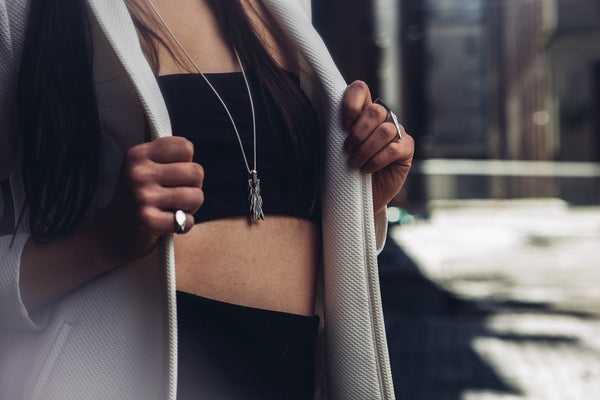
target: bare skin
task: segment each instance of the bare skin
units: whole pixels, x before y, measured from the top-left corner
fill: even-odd
[[[205,297],[235,304],[312,316],[316,270],[320,256],[320,229],[316,224],[296,217],[267,215],[266,220],[251,224],[247,216],[208,221],[195,225],[187,234],[175,236],[176,281],[177,289]],[[222,34],[209,6],[203,1],[179,0],[177,7],[169,6],[169,2],[158,0],[153,2],[177,38],[203,72],[229,72],[240,71],[240,67],[234,54]],[[184,56],[180,58],[181,63],[176,62],[164,48],[159,53],[160,75],[194,72]],[[268,35],[266,45],[278,55],[283,54],[282,45]],[[247,11],[256,24],[263,24],[254,7],[248,6]],[[290,69],[295,69],[291,62],[277,55],[280,64]],[[176,55],[183,56],[175,46],[174,51]]]
[[[304,315],[313,315],[313,307],[315,272],[320,252],[320,230],[314,223],[287,216],[267,215],[265,220],[250,226],[247,217],[228,218],[198,224],[187,234],[176,237],[175,244],[176,274],[177,289],[217,300],[243,305]]]
[[[289,216],[267,216],[267,220],[254,224],[248,224],[248,218],[231,218],[198,224],[187,235],[177,236],[175,242],[177,286],[179,290],[231,303],[307,315],[312,314],[316,271],[320,250],[319,229],[315,224]],[[178,7],[168,7],[166,0],[156,0],[155,4],[180,41],[201,69],[208,72],[224,72],[240,70],[237,61],[225,41],[208,6],[203,1],[178,1]],[[355,150],[364,142],[364,155],[359,154],[356,167],[361,167],[395,136],[395,126],[385,123],[382,135],[376,134],[367,142],[366,137],[377,128],[386,117],[378,106],[367,111],[367,117],[359,118],[361,110],[371,104],[368,89],[352,87],[348,91],[357,93],[348,103],[345,116],[350,132],[356,132],[358,137],[353,141],[352,134],[348,141],[353,147],[348,146],[348,150]],[[277,42],[265,26],[264,10],[255,2],[252,6],[247,6],[247,12],[261,33],[266,46],[282,67],[296,71],[295,60],[285,55],[286,43]],[[160,60],[160,74],[182,73],[182,66],[175,62],[163,50]],[[370,173],[377,169],[375,165],[368,165]],[[384,204],[375,209],[380,212]],[[371,114],[376,118],[368,118]]]
[[[193,213],[201,207],[204,200],[202,185],[204,174],[202,167],[192,162],[193,146],[184,138],[170,137],[135,146],[128,151],[124,161],[119,184],[112,203],[98,215],[82,223],[74,232],[40,246],[30,240],[25,247],[21,261],[21,294],[27,308],[33,309],[59,298],[101,275],[146,255],[156,244],[159,237],[173,232],[173,209],[181,209],[188,215],[184,234],[175,237],[175,249],[177,289],[226,302],[305,315],[313,314],[316,272],[321,252],[320,228],[313,223],[296,217],[267,215],[267,220],[251,225],[246,217],[235,217],[194,224]],[[402,140],[394,140],[396,127],[388,121],[384,107],[372,103],[368,87],[362,82],[355,82],[347,88],[342,107],[343,124],[349,134],[345,149],[348,153],[350,167],[373,174],[373,199],[375,213],[380,213],[401,188],[411,164],[414,145],[411,137],[404,132]],[[227,44],[208,6],[202,0],[178,0],[175,8],[171,0],[155,0],[155,5],[199,67],[206,72],[230,72],[240,70],[231,48]],[[283,68],[297,72],[298,64],[291,46],[270,22],[258,0],[251,0],[243,3],[251,20],[278,64]],[[175,62],[164,48],[159,54],[161,75],[193,72],[192,66]],[[142,6],[146,0],[138,0]]]

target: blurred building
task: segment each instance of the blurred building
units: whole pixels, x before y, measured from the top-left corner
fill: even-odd
[[[489,71],[487,78],[487,93],[490,105],[487,110],[488,120],[488,157],[494,159],[545,161],[556,160],[560,141],[557,127],[558,121],[553,112],[553,105],[557,102],[552,91],[548,59],[544,44],[545,37],[552,28],[556,13],[553,1],[543,0],[524,1],[516,0],[506,0],[501,2],[495,1],[487,3],[486,14],[487,40]],[[489,197],[558,197],[560,190],[559,182],[551,177],[528,176],[525,170],[523,176],[492,176],[487,180]]]
[[[559,139],[557,158],[561,160],[600,161],[600,2],[592,0],[553,0],[556,15],[548,32],[545,45],[548,52],[552,86],[556,99],[552,105],[554,114],[558,117],[557,132]]]
[[[416,140],[418,161],[408,184],[409,198],[422,202],[432,199],[558,197],[576,203],[600,203],[600,62],[600,3],[595,0],[313,0],[313,14],[339,65],[348,78],[366,77],[370,84],[392,98],[407,130]],[[390,86],[398,92],[397,101],[389,92]],[[390,20],[398,24],[395,29],[389,29]]]
[[[429,124],[427,131],[423,138],[423,155],[428,158],[485,158],[487,146],[486,83],[487,64],[486,49],[485,0],[428,0],[420,3],[426,7],[424,35],[425,34],[426,69],[425,86]]]
[[[487,9],[489,26],[490,69],[488,97],[495,107],[488,109],[489,157],[502,159],[565,162],[600,162],[600,93],[600,3],[594,0],[506,0],[501,2],[490,2]],[[494,177],[489,180],[491,197],[559,197],[575,203],[600,203],[599,178],[592,165],[581,164],[573,166],[573,173],[567,176],[555,175],[540,176],[536,173],[515,177]],[[560,164],[556,164],[556,173],[562,173]]]
[[[556,130],[552,128],[556,118],[551,117],[554,97],[550,90],[549,67],[544,46],[544,37],[551,28],[554,11],[553,2],[542,0],[527,1],[515,0],[507,0],[489,7],[489,19],[501,18],[501,28],[497,33],[503,36],[500,40],[503,46],[497,48],[501,56],[493,62],[501,63],[499,68],[505,73],[499,76],[501,89],[498,93],[494,93],[503,103],[504,115],[499,115],[500,119],[504,118],[504,138],[505,144],[496,151],[492,151],[493,155],[502,158],[528,160],[553,160],[556,156],[559,143]]]

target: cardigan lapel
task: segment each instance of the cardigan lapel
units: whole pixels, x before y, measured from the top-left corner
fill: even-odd
[[[343,151],[343,141],[346,135],[340,127],[341,101],[346,85],[324,45],[298,2],[287,0],[263,0],[275,18],[297,46],[317,77],[327,99],[328,106],[328,150],[326,170],[327,185],[324,195],[324,230],[326,303],[329,393],[332,398],[393,398],[393,393],[379,294],[372,210],[370,176],[364,176],[347,168]],[[87,0],[91,10],[120,62],[132,81],[146,114],[153,138],[171,135],[168,113],[156,80],[141,50],[136,32],[123,0]],[[176,337],[174,261],[171,237],[166,237],[159,246],[160,257],[166,268],[165,282],[168,295],[170,341],[169,346],[170,357],[169,386],[170,398],[174,398],[176,382]],[[342,209],[356,210],[350,214],[340,213]]]
[[[123,0],[87,0],[91,11],[95,17],[100,27],[132,82],[140,99],[149,122],[152,139],[171,135],[171,126],[166,106],[152,70],[144,57],[134,25]]]
[[[126,72],[136,91],[145,113],[148,123],[151,139],[155,139],[160,137],[171,136],[171,125],[168,112],[161,92],[155,77],[142,51],[135,27],[123,0],[87,0],[91,11],[117,58]],[[166,390],[169,400],[175,400],[177,384],[177,328],[176,305],[175,262],[172,235],[165,235],[160,239],[157,247],[158,261],[164,268],[164,274],[160,277],[166,300],[166,311],[168,323],[165,348],[169,362],[167,374],[165,378]]]
[[[262,0],[272,14],[296,45],[318,79],[328,104],[325,172],[326,182],[323,192],[323,218],[325,310],[327,339],[327,380],[328,392],[331,398],[352,398],[393,399],[394,395],[380,298],[372,202],[371,176],[352,171],[346,165],[347,156],[343,151],[343,143],[347,135],[341,127],[341,105],[346,85],[323,42],[302,10],[298,2],[286,0]]]

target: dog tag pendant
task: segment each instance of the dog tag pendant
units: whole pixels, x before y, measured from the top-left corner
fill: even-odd
[[[265,218],[262,208],[263,203],[260,192],[260,180],[257,176],[257,171],[251,170],[249,180],[248,178],[249,190],[250,214],[251,222],[257,222],[260,220],[264,220]]]

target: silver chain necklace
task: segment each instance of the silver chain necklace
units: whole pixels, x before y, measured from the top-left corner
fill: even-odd
[[[248,182],[250,209],[250,218],[251,222],[256,222],[265,218],[262,208],[263,203],[260,192],[260,180],[257,173],[256,140],[256,130],[255,111],[250,87],[242,62],[236,49],[234,47],[234,52],[240,67],[248,94],[252,114],[253,134],[253,167],[251,170],[248,162],[237,126],[226,104],[218,92],[205,75],[196,64],[172,31],[151,0],[146,0],[164,27],[186,57],[208,85],[219,100],[226,112],[231,122],[239,144],[248,175]]]

